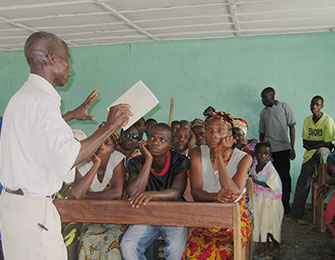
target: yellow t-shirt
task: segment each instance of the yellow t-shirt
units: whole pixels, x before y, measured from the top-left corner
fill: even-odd
[[[322,117],[315,123],[313,122],[312,115],[306,118],[304,121],[303,133],[302,136],[304,140],[313,141],[318,141],[331,142],[335,140],[335,127],[334,122],[331,117],[330,118],[327,114],[323,113]],[[318,149],[313,149],[305,152],[304,157],[303,163],[307,162],[313,155],[317,150]]]

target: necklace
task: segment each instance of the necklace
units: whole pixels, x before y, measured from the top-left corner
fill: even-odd
[[[210,159],[213,169],[217,168],[216,165],[216,163],[215,158],[210,157]],[[230,153],[230,156],[229,154],[228,159],[224,159],[223,161],[225,166],[227,166],[227,163],[228,165],[230,158],[231,160],[232,153]],[[218,169],[213,171],[215,172],[214,173],[215,175],[219,175],[219,173]]]

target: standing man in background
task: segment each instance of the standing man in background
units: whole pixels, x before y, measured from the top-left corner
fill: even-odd
[[[289,203],[291,190],[290,160],[294,160],[296,155],[295,154],[294,146],[295,140],[295,128],[296,122],[291,109],[287,103],[275,100],[275,90],[270,87],[266,87],[261,93],[262,102],[265,107],[261,112],[260,116],[259,129],[260,141],[268,141],[271,145],[271,156],[273,160],[273,163],[280,176],[283,188],[283,194],[282,199],[285,215],[289,214],[291,210]],[[289,130],[290,141],[288,137],[288,128]]]
[[[6,260],[67,260],[67,253],[61,232],[61,226],[60,217],[53,203],[54,194],[60,190],[64,180],[70,176],[71,169],[81,162],[90,158],[104,140],[128,121],[128,115],[131,115],[129,105],[122,104],[110,108],[107,120],[103,127],[98,128],[91,136],[80,142],[75,139],[71,129],[66,122],[73,119],[91,119],[87,112],[88,106],[96,98],[95,91],[89,97],[79,108],[69,112],[62,117],[60,109],[61,98],[55,88],[57,86],[64,86],[68,80],[71,70],[69,63],[69,51],[66,43],[53,34],[45,32],[35,32],[26,40],[24,51],[31,73],[21,89],[15,93],[9,102],[4,114],[1,138],[1,151],[7,151],[0,154],[0,181],[3,186],[3,190],[0,198],[0,219],[4,256]]]

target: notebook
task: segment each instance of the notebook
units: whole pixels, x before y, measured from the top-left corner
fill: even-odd
[[[134,115],[130,117],[127,125],[122,127],[124,131],[126,130],[142,117],[155,107],[159,102],[159,101],[149,88],[140,80],[139,80],[114,102],[108,107],[108,111],[111,106],[114,106],[120,104],[129,104],[131,107],[131,111]]]

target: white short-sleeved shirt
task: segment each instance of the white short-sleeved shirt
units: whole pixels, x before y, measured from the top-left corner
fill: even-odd
[[[69,173],[76,159],[80,149],[80,143],[75,140],[71,129],[63,119],[60,111],[61,97],[53,86],[45,79],[35,74],[30,74],[28,79],[18,92],[14,94],[7,106],[4,116],[1,137],[0,174],[0,181],[4,187],[14,190],[21,188],[25,194],[35,196],[47,196],[56,192],[61,188],[63,181]]]

